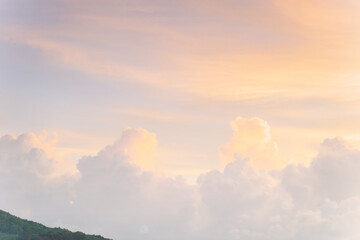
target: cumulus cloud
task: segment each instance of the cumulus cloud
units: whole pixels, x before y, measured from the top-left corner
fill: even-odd
[[[269,149],[276,149],[269,133],[269,126],[261,119],[248,119],[238,118],[233,124],[236,132],[229,146],[237,146],[236,151],[249,154],[234,154],[233,159],[223,170],[214,170],[200,175],[196,184],[189,184],[182,177],[172,178],[161,175],[146,168],[154,164],[154,154],[157,142],[155,134],[142,129],[127,128],[115,143],[106,147],[94,156],[86,156],[80,159],[78,164],[79,178],[65,176],[51,177],[56,169],[56,160],[49,157],[43,149],[34,147],[34,135],[25,134],[16,138],[5,136],[0,139],[0,188],[8,194],[0,199],[1,206],[7,210],[28,209],[30,218],[40,220],[44,223],[100,234],[117,239],[223,239],[227,240],[284,239],[303,240],[307,239],[348,240],[359,239],[360,209],[360,178],[358,172],[360,168],[360,151],[351,147],[346,141],[340,138],[326,139],[321,145],[318,154],[308,167],[300,165],[289,165],[282,169],[268,171],[255,165],[253,159],[261,155],[262,159],[272,161],[272,152],[267,159],[265,152],[266,146],[270,145]],[[255,146],[253,152],[241,147],[234,142],[247,143],[248,147]],[[255,149],[262,153],[257,155]]]
[[[275,186],[273,181],[266,172],[258,172],[250,165],[248,159],[239,159],[234,162],[228,164],[225,168],[223,172],[217,171],[213,171],[199,177],[199,187],[203,206],[206,210],[202,220],[207,223],[206,228],[202,231],[210,232],[210,236],[214,236],[214,239],[272,239],[276,236],[276,232],[272,234],[273,229],[278,227],[276,221],[281,221],[282,216],[286,216],[292,207],[291,198],[287,195],[279,188]]]
[[[0,138],[0,152],[1,170],[4,175],[7,171],[13,173],[14,171],[19,172],[32,174],[37,177],[47,177],[54,173],[56,169],[55,168],[56,162],[53,158],[48,158],[47,152],[47,148],[46,144],[41,144],[41,137],[38,137],[30,132],[29,134],[23,134],[18,137],[7,135]]]
[[[235,160],[237,156],[250,158],[250,164],[256,168],[275,169],[285,165],[284,163],[279,155],[277,145],[272,138],[270,131],[270,127],[266,121],[256,118],[247,119],[247,118],[238,117],[231,124],[234,131],[233,136],[228,143],[221,147],[220,152],[223,162],[226,164]]]
[[[141,166],[148,166],[146,156],[152,157],[156,143],[155,135],[143,129],[133,129],[129,128],[124,130],[122,137],[112,145],[105,148],[95,156],[85,157],[79,161],[78,167],[82,177],[75,185],[76,196],[72,207],[79,217],[75,225],[84,224],[84,216],[86,216],[87,230],[92,231],[96,229],[112,234],[116,239],[128,238],[135,239],[143,239],[145,235],[150,239],[157,239],[168,236],[174,239],[183,239],[192,230],[196,213],[195,204],[195,189],[187,184],[182,178],[173,179],[161,176],[151,171],[147,171]],[[103,224],[104,219],[108,220],[107,224]]]
[[[300,165],[298,166],[287,166],[282,172],[282,185],[295,196],[297,200],[308,207],[315,207],[318,202],[326,198],[332,201],[337,201],[337,202],[354,197],[359,197],[360,193],[360,177],[358,173],[360,166],[360,154],[359,150],[353,149],[347,142],[340,138],[335,138],[333,139],[326,139],[322,144],[318,156],[313,160],[308,168]]]
[[[49,156],[51,153],[52,146],[55,142],[53,138],[47,138],[46,134],[38,136],[32,133],[23,134],[18,137],[7,135],[0,138],[0,184],[2,195],[0,202],[1,207],[24,217],[29,216],[38,216],[43,213],[42,211],[46,209],[59,201],[64,201],[65,194],[58,192],[58,191],[68,187],[69,182],[74,176],[69,172],[64,171],[61,161]],[[37,213],[40,209],[41,213]]]

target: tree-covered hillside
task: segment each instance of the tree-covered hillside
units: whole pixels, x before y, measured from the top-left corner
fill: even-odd
[[[35,222],[30,221],[19,218],[1,210],[0,211],[0,240],[110,240],[100,236],[94,235],[87,235],[81,232],[72,232],[65,229],[57,228],[50,228]]]

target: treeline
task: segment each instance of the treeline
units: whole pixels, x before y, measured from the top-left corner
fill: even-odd
[[[0,211],[0,240],[110,240],[101,236],[95,235],[87,235],[81,232],[72,232],[68,230],[59,228],[50,228],[45,226],[41,224],[19,218],[1,210]]]

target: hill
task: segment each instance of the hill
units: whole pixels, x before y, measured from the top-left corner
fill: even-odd
[[[72,232],[68,230],[59,228],[50,228],[43,225],[35,222],[22,219],[18,217],[12,215],[4,211],[0,210],[0,240],[110,240],[101,236],[95,235],[87,235],[81,232]]]

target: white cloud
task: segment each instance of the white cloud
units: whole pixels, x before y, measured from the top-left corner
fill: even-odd
[[[231,125],[234,131],[233,136],[228,143],[222,146],[220,150],[222,159],[226,164],[235,160],[237,155],[242,157],[246,157],[250,158],[250,164],[256,168],[272,169],[281,167],[285,164],[279,155],[277,145],[273,140],[270,131],[270,127],[266,121],[256,118],[247,119],[246,118],[239,117],[231,123]]]
[[[71,191],[64,190],[69,188],[74,176],[69,173],[63,173],[62,162],[48,156],[52,146],[55,142],[51,139],[47,139],[45,134],[37,136],[29,132],[28,134],[23,134],[18,137],[7,135],[0,138],[0,187],[2,194],[0,201],[0,206],[5,209],[24,217],[31,216],[42,219],[49,219],[51,214],[41,218],[41,214],[50,209],[58,211],[54,206],[60,203],[66,201],[67,195]]]
[[[118,239],[222,239],[226,240],[283,239],[303,240],[308,239],[343,240],[351,240],[360,238],[360,188],[359,184],[360,152],[339,138],[325,140],[321,146],[318,155],[308,167],[300,165],[289,165],[282,169],[270,171],[255,168],[251,158],[238,157],[226,165],[223,171],[215,170],[202,174],[196,184],[188,184],[182,177],[170,178],[146,169],[141,164],[153,164],[155,159],[152,154],[156,150],[156,136],[143,129],[124,129],[122,137],[112,145],[106,147],[94,156],[86,156],[79,160],[78,168],[81,178],[71,178],[65,175],[54,178],[52,174],[56,169],[56,160],[48,157],[45,150],[34,145],[35,135],[27,134],[16,137],[3,136],[0,140],[0,186],[2,191],[7,193],[0,201],[2,208],[17,213],[27,214],[30,218],[52,225],[58,225],[88,232],[101,234]],[[243,136],[247,136],[239,142],[246,143],[246,139],[250,139],[250,144],[258,143],[259,139],[265,139],[264,143],[271,143],[268,125],[260,119],[238,119],[236,127],[244,134],[235,135],[237,141]],[[262,156],[266,161],[266,155],[261,151]]]
[[[154,135],[142,129],[126,129],[121,138],[112,145],[105,148],[95,156],[82,158],[79,162],[78,168],[82,176],[75,186],[77,196],[73,204],[77,217],[75,225],[84,224],[86,230],[91,231],[97,229],[102,232],[110,234],[118,239],[125,238],[142,239],[145,233],[149,239],[157,239],[167,235],[174,239],[183,239],[186,234],[191,231],[196,214],[195,203],[195,189],[187,184],[182,178],[173,179],[160,176],[153,172],[144,170],[134,163],[141,162],[146,154],[153,151],[150,146],[155,147],[156,140]],[[105,225],[103,219],[108,219]],[[138,152],[145,150],[145,154]]]

